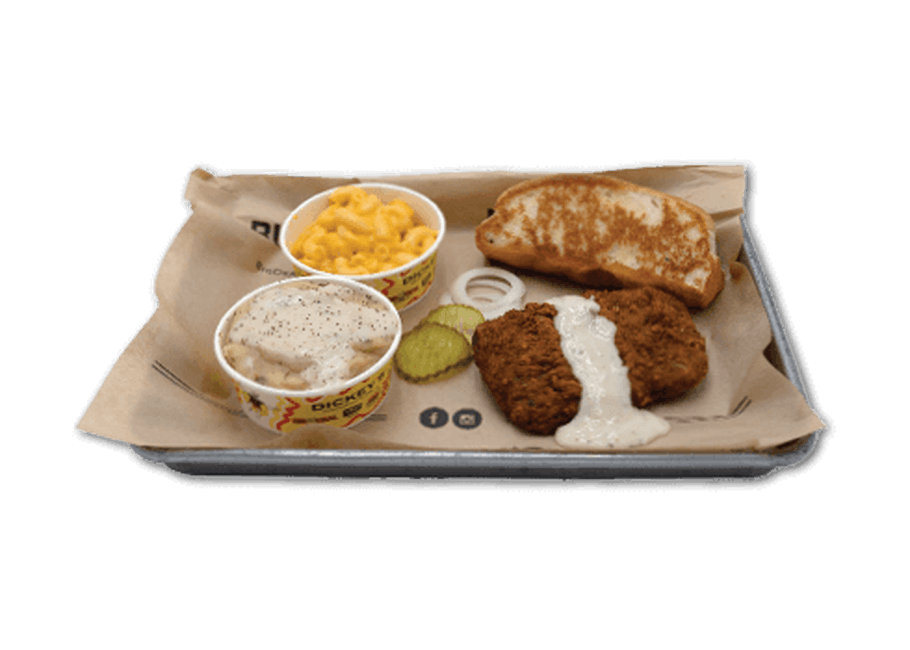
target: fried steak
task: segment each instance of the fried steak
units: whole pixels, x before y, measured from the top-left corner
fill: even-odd
[[[490,390],[497,404],[509,420],[528,433],[548,435],[574,418],[578,411],[582,389],[561,349],[560,336],[553,322],[558,310],[550,304],[530,303],[522,310],[513,310],[499,318],[480,324],[473,335],[474,357],[482,378]],[[707,375],[708,363],[704,338],[696,329],[688,310],[681,301],[660,290],[648,288],[607,291],[587,291],[584,297],[593,298],[600,306],[600,314],[616,324],[615,343],[624,364],[629,370],[633,404],[638,408],[678,397],[697,385]]]
[[[613,322],[617,328],[614,341],[625,366],[629,369],[633,405],[638,408],[654,403],[670,400],[680,396],[701,382],[707,374],[708,368],[705,339],[697,330],[688,310],[682,302],[663,291],[650,287],[613,291],[586,291],[584,297],[593,298],[600,306],[600,314]]]
[[[531,433],[549,435],[574,418],[578,411],[582,389],[561,349],[560,336],[553,323],[558,310],[550,304],[529,303],[523,310],[511,310],[501,317],[479,324],[473,335],[474,357],[482,378],[490,390],[496,403],[510,421],[523,430]]]

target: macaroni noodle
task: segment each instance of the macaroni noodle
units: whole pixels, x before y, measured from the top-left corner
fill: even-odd
[[[414,215],[414,210],[404,201],[397,199],[384,205],[379,198],[356,186],[346,186],[336,189],[330,196],[330,205],[306,228],[289,248],[292,255],[305,265],[324,272],[346,275],[366,275],[390,270],[401,266],[417,258],[429,249],[436,239],[438,232],[421,223]]]

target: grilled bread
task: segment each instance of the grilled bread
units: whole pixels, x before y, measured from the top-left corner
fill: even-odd
[[[717,254],[713,220],[705,211],[681,199],[607,176],[579,174],[551,176],[524,182],[509,188],[496,201],[493,214],[476,229],[475,236],[478,249],[489,258],[520,268],[561,275],[585,285],[597,287],[657,287],[675,295],[691,308],[706,308],[724,286],[724,277]]]

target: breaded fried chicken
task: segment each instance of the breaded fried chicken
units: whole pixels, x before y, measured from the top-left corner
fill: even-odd
[[[572,420],[577,413],[581,396],[581,386],[561,350],[560,336],[552,321],[558,312],[553,305],[530,303],[522,310],[513,310],[496,319],[480,324],[473,335],[474,358],[483,380],[489,388],[497,404],[509,420],[524,431],[546,435],[553,434],[556,429]]]

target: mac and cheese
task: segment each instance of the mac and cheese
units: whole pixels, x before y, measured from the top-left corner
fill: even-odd
[[[356,186],[345,186],[337,189],[330,196],[330,205],[307,227],[290,247],[291,254],[306,266],[325,272],[344,275],[366,275],[387,271],[401,266],[416,259],[430,248],[438,235],[436,231],[419,222],[410,206],[399,198],[384,205],[378,197]]]

